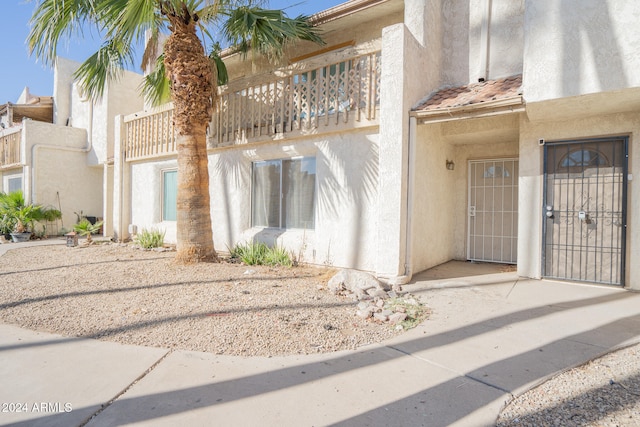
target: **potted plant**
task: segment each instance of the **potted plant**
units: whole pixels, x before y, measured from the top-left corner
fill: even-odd
[[[0,232],[6,233],[9,232],[14,242],[22,242],[30,240],[33,231],[35,222],[40,221],[52,221],[61,217],[61,212],[55,209],[46,208],[40,205],[29,204],[25,204],[21,190],[7,194],[0,194]]]
[[[33,223],[42,217],[40,206],[28,205],[19,208],[14,211],[15,224],[11,237],[14,242],[24,242],[30,240],[33,230]]]

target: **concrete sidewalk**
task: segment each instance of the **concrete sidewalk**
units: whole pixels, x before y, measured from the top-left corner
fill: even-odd
[[[9,251],[9,250],[37,246],[66,245],[66,237],[53,237],[48,239],[38,240],[33,240],[26,242],[17,243],[9,242],[5,242],[0,244],[0,257]]]
[[[0,325],[0,376],[2,383],[0,402],[19,405],[27,410],[0,411],[0,424],[55,426],[80,425],[91,417],[88,426],[142,425],[341,426],[491,426],[510,394],[517,394],[555,373],[584,362],[617,347],[640,341],[640,295],[616,288],[520,279],[510,272],[451,278],[422,275],[404,289],[419,295],[434,313],[420,326],[392,340],[353,351],[307,356],[241,358],[194,352],[127,346],[113,343],[67,338]]]

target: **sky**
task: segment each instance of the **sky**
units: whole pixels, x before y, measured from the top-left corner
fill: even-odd
[[[29,31],[29,21],[35,5],[34,1],[20,0],[2,0],[2,14],[0,14],[0,32],[3,43],[0,52],[0,104],[17,101],[25,86],[28,86],[31,94],[45,96],[51,96],[53,92],[53,70],[36,61],[28,52],[26,41]],[[284,9],[289,17],[293,17],[303,14],[310,15],[345,2],[347,0],[270,0],[268,7],[274,9]],[[85,34],[86,38],[82,40],[73,40],[68,44],[58,47],[58,55],[81,63],[99,48],[100,40],[96,38],[92,39],[89,34]]]

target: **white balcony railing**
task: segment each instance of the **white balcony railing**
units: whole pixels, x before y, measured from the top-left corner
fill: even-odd
[[[223,146],[246,142],[256,138],[296,132],[312,131],[320,128],[358,122],[375,123],[380,101],[380,51],[347,59],[318,68],[301,71],[291,69],[280,70],[282,77],[258,84],[247,84],[238,88],[239,83],[231,83],[218,97],[208,136],[210,145]],[[172,154],[176,152],[173,112],[170,104],[154,112],[134,114],[125,118],[126,158],[132,160]]]
[[[300,130],[316,129],[322,125],[328,126],[342,122],[347,123],[352,117],[354,121],[374,120],[379,103],[380,63],[380,52],[375,52],[370,54],[364,55],[303,72],[293,72],[289,75],[266,83],[228,91],[218,98],[217,112],[214,116],[211,128],[211,136],[217,144],[225,145],[233,141]]]

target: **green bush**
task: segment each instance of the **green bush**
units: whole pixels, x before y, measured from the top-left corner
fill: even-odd
[[[265,244],[260,242],[252,242],[254,243],[237,244],[230,251],[232,259],[237,259],[248,265],[291,266],[293,265],[291,258],[284,248],[277,247],[271,248]]]
[[[7,194],[0,192],[0,234],[7,234],[11,232],[34,232],[34,224],[40,221],[47,221],[51,222],[61,218],[61,212],[57,209],[45,207],[41,205],[26,204],[22,191],[17,191]]]
[[[284,248],[275,246],[277,247],[270,248],[265,255],[264,264],[273,266],[278,265],[282,266],[291,267],[293,263],[289,254]]]
[[[142,247],[147,249],[154,248],[162,247],[164,244],[165,231],[161,231],[154,228],[148,229],[150,230],[144,229],[135,237],[135,243]]]
[[[74,225],[74,231],[82,236],[86,236],[88,243],[92,243],[92,235],[98,232],[104,221],[99,221],[92,225],[88,219],[84,218],[78,223]]]

